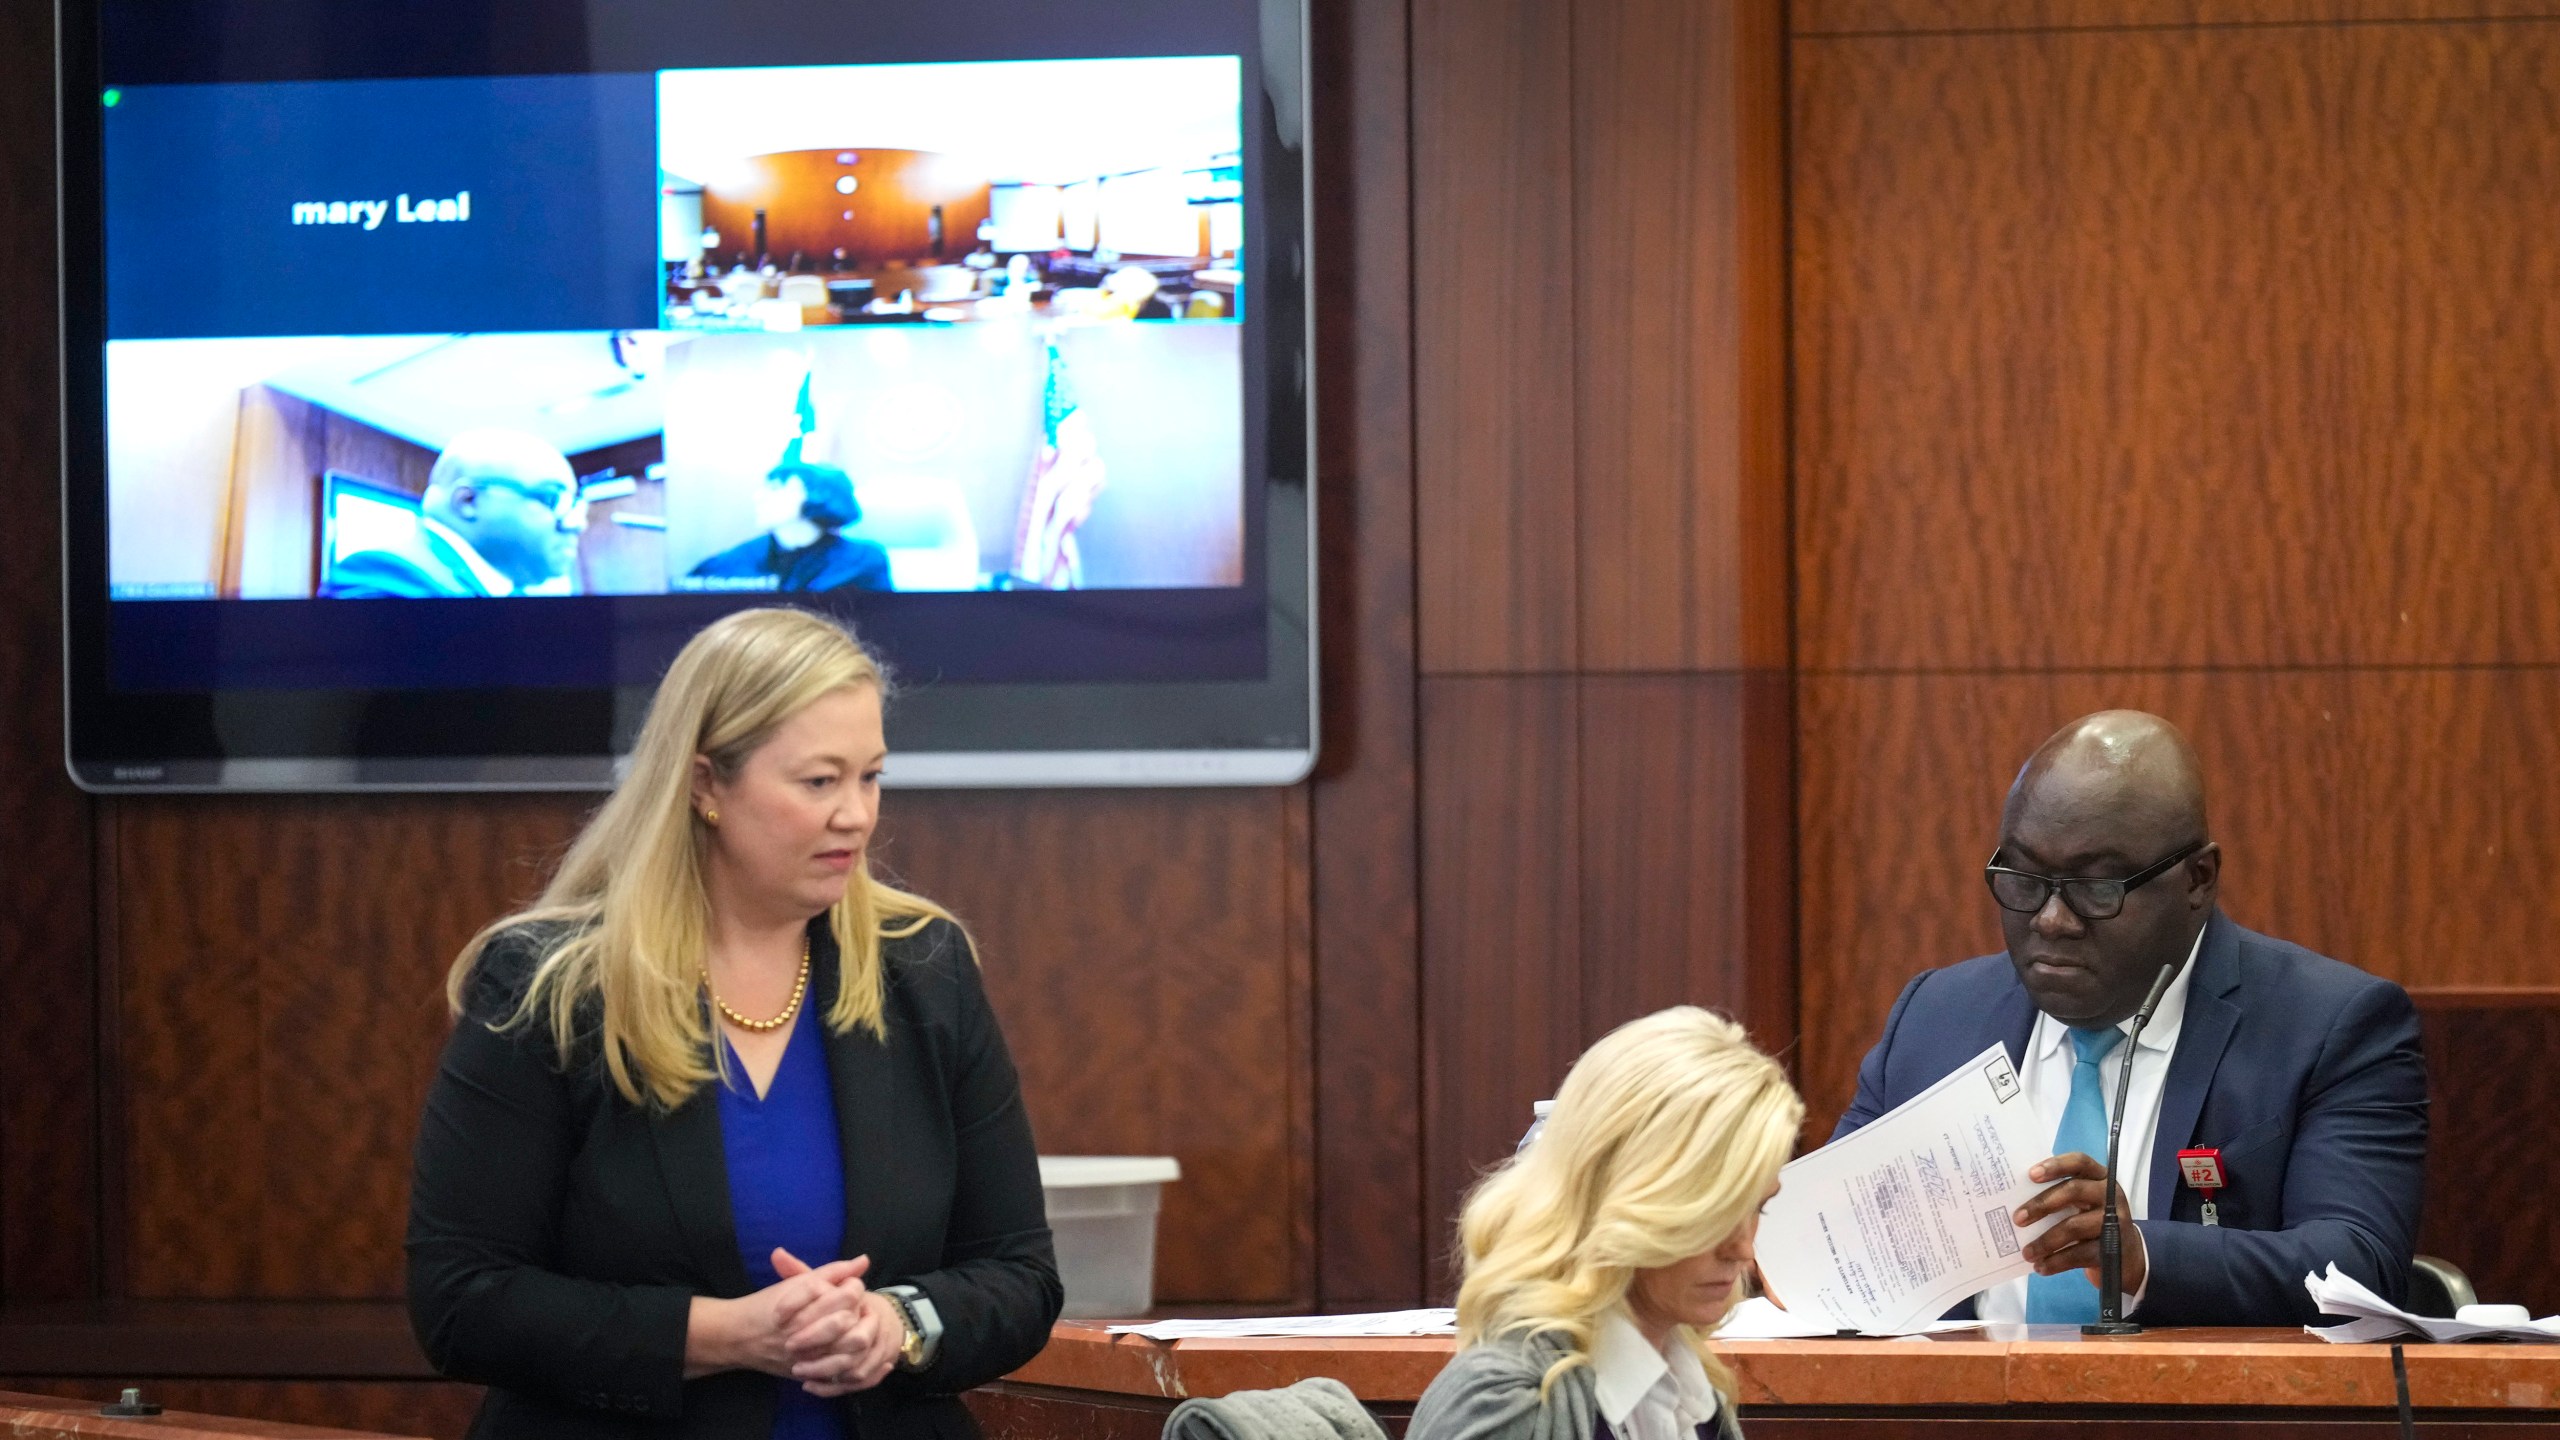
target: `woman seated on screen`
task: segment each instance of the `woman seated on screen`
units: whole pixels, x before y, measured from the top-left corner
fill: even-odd
[[[489,1387],[474,1437],[751,1436],[945,1440],[977,1433],[955,1394],[1018,1367],[1042,1348],[1061,1302],[1032,1136],[1015,1074],[964,932],[939,906],[872,878],[866,851],[879,812],[884,678],[873,659],[831,619],[766,608],[722,618],[684,647],[655,698],[621,783],[570,849],[539,903],[482,931],[453,966],[448,997],[459,1018],[428,1098],[417,1149],[408,1244],[412,1323],[439,1372]]]
[[[755,505],[762,532],[695,565],[688,574],[696,589],[754,589],[799,593],[847,589],[888,590],[895,588],[888,553],[881,544],[842,533],[860,520],[863,512],[847,472],[837,467],[804,460],[798,454],[803,441],[790,441],[784,458],[768,473]]]
[[[1795,1140],[1803,1106],[1777,1064],[1752,1046],[1736,1024],[1694,1007],[1677,1007],[1628,1023],[1602,1039],[1575,1063],[1534,1141],[1475,1188],[1460,1222],[1464,1277],[1458,1296],[1459,1354],[1428,1389],[1414,1413],[1406,1440],[1713,1440],[1740,1435],[1729,1374],[1702,1343],[1744,1291],[1758,1215]]]

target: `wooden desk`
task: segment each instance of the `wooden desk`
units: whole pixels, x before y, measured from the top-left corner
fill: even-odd
[[[2335,1346],[2301,1333],[2277,1330],[2168,1330],[2115,1340],[2085,1339],[2067,1327],[1993,1327],[1920,1340],[1735,1342],[1719,1347],[1740,1379],[1747,1432],[1780,1440],[1916,1433],[1943,1440],[2042,1435],[2166,1437],[2171,1434],[2277,1440],[2316,1436],[2396,1436],[2390,1346]],[[1279,1386],[1319,1374],[1343,1380],[1396,1432],[1454,1347],[1446,1338],[1196,1340],[1162,1344],[1062,1322],[1041,1357],[971,1400],[992,1440],[1152,1440],[1178,1399]],[[2560,1437],[2560,1346],[2410,1346],[2405,1353],[2420,1429],[2432,1436]]]
[[[114,1437],[118,1440],[392,1440],[371,1432],[315,1427],[168,1411],[151,1417],[115,1418],[100,1415],[97,1402],[0,1391],[0,1429],[15,1437]]]

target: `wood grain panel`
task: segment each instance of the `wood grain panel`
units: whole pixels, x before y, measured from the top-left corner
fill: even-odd
[[[2484,1302],[2525,1304],[2536,1316],[2560,1312],[2560,1259],[2549,1240],[2560,1233],[2560,1159],[2555,1159],[2546,1118],[2560,1112],[2560,1074],[2549,1062],[2560,1053],[2560,996],[2539,1005],[2441,1003],[2421,992],[2419,998],[2431,1092],[2429,1165],[2419,1249],[2462,1266]]]
[[[2560,0],[1791,0],[1790,17],[1794,34],[1804,37],[1950,31],[2444,21],[2560,15]]]
[[[1417,604],[1421,670],[1425,673],[1548,671],[1573,668],[1577,649],[1574,365],[1577,274],[1571,66],[1571,8],[1544,0],[1411,0],[1413,300]]]
[[[241,393],[231,482],[221,594],[226,598],[309,598],[313,592],[319,544],[319,495],[324,471],[337,470],[422,495],[436,457],[435,452],[269,386],[253,384]]]
[[[480,1387],[443,1382],[160,1379],[137,1374],[131,1381],[38,1377],[0,1377],[0,1390],[106,1401],[116,1400],[125,1384],[140,1384],[149,1400],[170,1410],[442,1440],[462,1440],[481,1401]]]
[[[1743,1020],[1767,1049],[1781,1052],[1796,1038],[1791,993],[1772,978],[1791,968],[1792,953],[1755,954],[1755,921],[1778,909],[1775,944],[1786,946],[1793,908],[1785,862],[1791,790],[1784,776],[1789,739],[1785,714],[1754,716],[1749,691],[1770,681],[1722,674],[1679,677],[1583,678],[1579,696],[1580,943],[1584,1044],[1629,1019],[1675,1004],[1703,1004]],[[1756,845],[1777,850],[1776,885],[1752,885],[1751,857]],[[1775,764],[1780,784],[1754,792],[1752,770]]]
[[[1776,0],[1582,0],[1573,6],[1575,396],[1580,662],[1585,670],[1678,671],[1785,663],[1787,648],[1784,303],[1781,25]]]
[[[1316,175],[1337,177],[1350,202],[1315,209],[1318,416],[1322,761],[1312,789],[1312,839],[1317,1300],[1355,1310],[1418,1305],[1425,1289],[1421,1132],[1420,982],[1416,797],[1410,145],[1406,0],[1355,0],[1312,9]]]
[[[1459,1199],[1481,1168],[1511,1153],[1537,1099],[1547,1097],[1584,1042],[1579,909],[1578,682],[1569,677],[1429,678],[1421,684],[1421,807],[1425,1081],[1426,1222],[1435,1292],[1454,1288],[1447,1264]]]
[[[2543,210],[2517,199],[2560,189],[2560,25],[2440,25],[1992,34],[1801,42],[1792,48],[1799,657],[1811,670],[2554,662],[2560,654],[2560,490],[2545,482],[2560,465],[2560,257]]]
[[[2546,936],[2560,921],[2560,904],[2547,880],[2560,860],[2560,671],[2433,670],[2413,671],[1808,677],[1800,695],[1801,976],[1807,1101],[1823,1134],[1854,1091],[1855,1070],[1899,988],[1917,971],[1999,948],[1995,911],[1978,875],[1996,840],[1999,807],[2017,767],[2048,734],[2077,715],[2116,704],[2155,710],[2186,727],[2201,752],[2211,790],[2211,826],[2226,850],[2224,904],[2236,920],[2413,986],[2548,985],[2554,976]]]
[[[1183,1178],[1166,1190],[1159,1222],[1156,1296],[1163,1302],[1301,1300],[1298,1230],[1309,1202],[1292,1142],[1296,1117],[1310,1101],[1291,983],[1305,933],[1304,862],[1291,856],[1291,793],[1250,791],[918,792],[894,794],[884,808],[879,857],[913,886],[954,908],[971,927],[1018,1067],[1044,1153],[1171,1154],[1183,1164]]]
[[[0,334],[0,756],[0,829],[10,861],[0,867],[0,951],[10,974],[8,1000],[0,1006],[0,1294],[12,1299],[66,1299],[90,1294],[98,1265],[91,836],[89,803],[67,779],[63,763],[57,334],[48,285],[54,262],[51,6],[19,6],[0,14],[0,57],[12,83],[0,86],[0,223],[19,240],[17,302]]]
[[[985,170],[962,157],[913,150],[871,149],[849,152],[829,148],[744,157],[731,175],[708,181],[701,196],[704,226],[720,233],[709,262],[721,266],[754,262],[754,219],[759,210],[766,215],[766,252],[773,264],[813,271],[862,272],[886,262],[934,263],[943,255],[954,261],[976,249],[979,227],[991,214],[991,189]],[[931,244],[931,213],[943,211],[942,248],[938,253]],[[848,175],[861,187],[851,197],[837,193],[837,182]],[[846,265],[836,267],[830,258],[838,248],[846,252]],[[846,152],[859,156],[850,168],[838,162]]]
[[[179,1298],[386,1298],[399,1296],[410,1150],[420,1105],[446,1030],[439,992],[446,965],[473,931],[539,890],[545,861],[574,832],[592,797],[366,797],[356,798],[181,797],[115,800],[120,949],[123,1245],[134,1296]]]

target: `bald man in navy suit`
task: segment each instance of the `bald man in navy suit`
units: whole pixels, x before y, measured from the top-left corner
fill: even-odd
[[[2035,1167],[2034,1179],[2054,1182],[2017,1213],[2020,1225],[2054,1212],[2066,1218],[2023,1250],[2038,1273],[1979,1295],[1955,1312],[1988,1320],[2060,1323],[2095,1318],[2105,1121],[2121,1109],[2126,1317],[2148,1325],[2289,1326],[2318,1320],[2302,1279],[2334,1263],[2384,1297],[2403,1297],[2417,1232],[2427,1138],[2426,1082],[2415,1010],[2400,986],[2236,924],[2217,909],[2220,849],[2209,836],[2202,774],[2187,738],[2160,717],[2118,710],[2088,716],[2059,731],[2025,765],[2011,789],[1986,877],[2003,921],[2007,950],[1918,975],[1898,997],[1834,1139],[1889,1111],[1998,1040],[2006,1049],[2043,1121],[2055,1127],[2058,1152]],[[2203,1195],[2183,1183],[2176,1155],[2184,1148],[2219,1148],[2227,1183],[2208,1222]],[[2164,965],[2174,977],[2134,1049],[2131,1083],[2120,1096],[2125,1030]]]

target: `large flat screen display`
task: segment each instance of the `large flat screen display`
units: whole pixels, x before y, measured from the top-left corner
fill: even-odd
[[[738,607],[791,602],[849,618],[897,678],[890,778],[905,783],[1287,783],[1314,759],[1302,17],[1294,0],[619,0],[609,7],[557,0],[68,0],[61,47],[67,661],[72,775],[93,789],[601,786],[669,659],[699,626]]]

